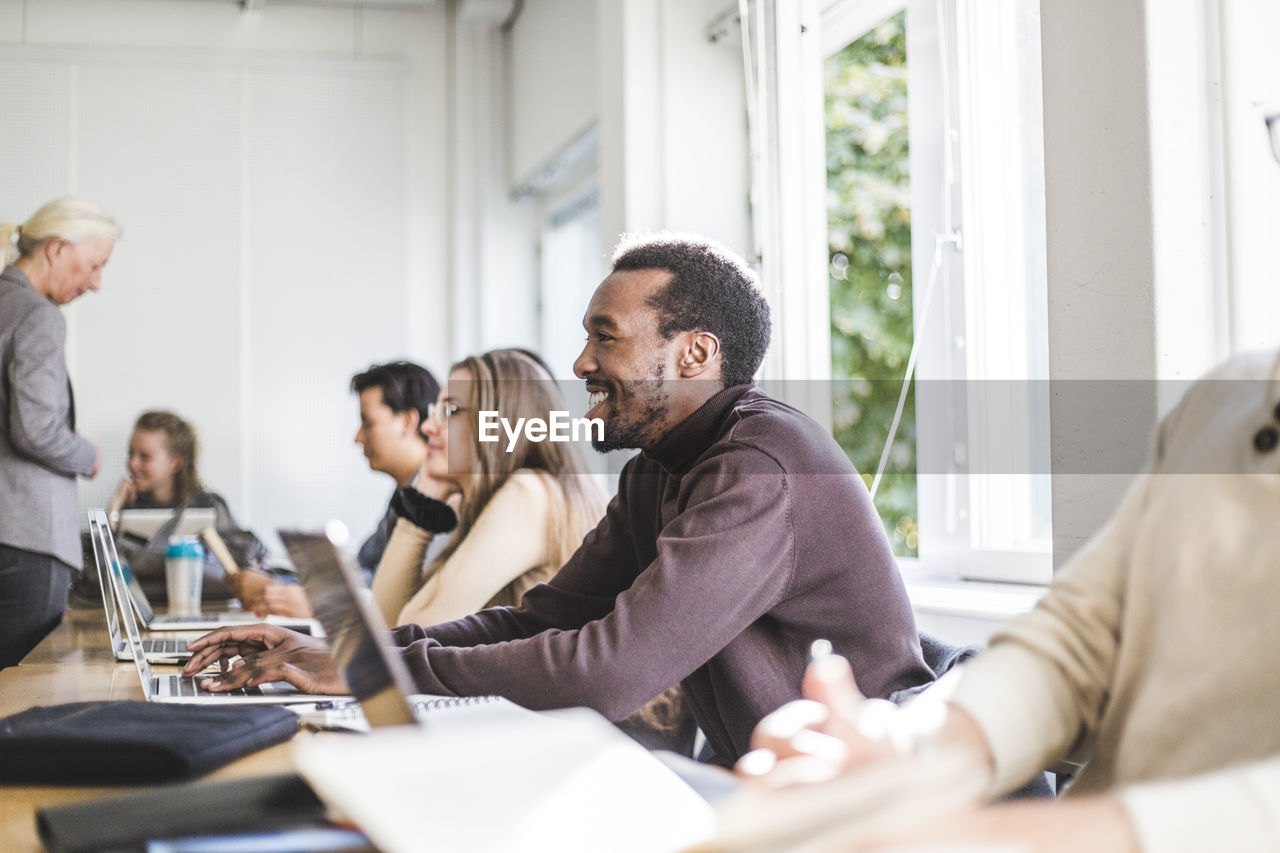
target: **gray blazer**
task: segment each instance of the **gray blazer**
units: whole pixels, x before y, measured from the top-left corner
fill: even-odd
[[[14,265],[0,273],[0,544],[52,556],[78,570],[83,562],[79,531],[76,475],[90,475],[96,458],[95,445],[73,432],[71,393],[65,363],[65,321],[58,307],[37,293],[28,278]]]

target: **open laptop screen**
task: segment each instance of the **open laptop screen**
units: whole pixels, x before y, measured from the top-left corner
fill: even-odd
[[[149,540],[174,519],[175,509],[125,509],[120,511],[119,529],[122,535],[128,534],[145,541]],[[212,508],[188,508],[182,511],[181,518],[176,521],[167,535],[197,535],[203,528],[216,524],[216,511]]]
[[[415,719],[406,697],[414,691],[407,669],[391,649],[390,634],[381,617],[356,579],[355,571],[341,556],[334,540],[342,534],[279,529],[279,534],[296,568],[319,621],[325,630],[332,655],[361,706],[370,725],[411,724]]]
[[[113,584],[106,573],[110,571],[104,531],[108,530],[105,513],[100,510],[91,510],[88,515],[90,536],[93,548],[95,565],[97,569],[99,584],[103,599],[109,637],[113,651],[120,647],[123,641]]]
[[[102,539],[108,580],[115,595],[120,616],[141,682],[145,698],[150,702],[154,690],[150,667],[143,651],[141,633],[133,613],[130,609],[131,597],[126,590],[126,584],[131,580],[136,583],[126,565],[121,562],[104,513],[96,510],[93,516]]]

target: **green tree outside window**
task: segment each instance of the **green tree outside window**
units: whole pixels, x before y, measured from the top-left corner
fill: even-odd
[[[884,22],[828,59],[824,65],[825,95],[834,435],[868,484],[874,474],[894,414],[913,339],[910,194],[908,149],[906,24],[904,11]],[[914,393],[909,396],[876,503],[897,555],[916,556],[918,541]]]

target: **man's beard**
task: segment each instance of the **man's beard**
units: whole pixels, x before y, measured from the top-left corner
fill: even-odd
[[[653,378],[617,383],[618,388],[611,392],[604,418],[603,440],[592,439],[592,447],[601,454],[623,449],[646,448],[652,446],[662,434],[669,406],[669,395],[665,389],[663,365],[659,364]],[[625,402],[626,412],[620,411],[620,402]],[[624,400],[619,400],[619,390]]]

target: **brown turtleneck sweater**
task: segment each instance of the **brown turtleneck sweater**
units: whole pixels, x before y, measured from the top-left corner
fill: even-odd
[[[716,394],[652,448],[629,461],[604,519],[555,577],[527,593],[520,608],[495,608],[427,629],[412,625],[396,629],[396,638],[421,692],[450,695],[499,694],[534,710],[585,705],[619,721],[678,680],[719,763],[730,764],[747,751],[751,732],[760,718],[798,695],[811,641],[823,637],[850,660],[865,694],[879,698],[933,678],[922,660],[912,613],[884,532],[860,478],[832,437],[807,416],[744,385]]]

